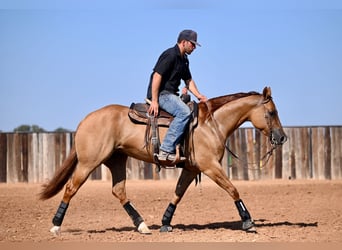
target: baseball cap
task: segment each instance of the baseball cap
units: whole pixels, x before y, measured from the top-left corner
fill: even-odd
[[[179,33],[178,39],[177,41],[179,42],[183,40],[186,40],[191,42],[197,45],[197,46],[201,46],[197,41],[197,33],[195,31],[191,30],[184,30]]]

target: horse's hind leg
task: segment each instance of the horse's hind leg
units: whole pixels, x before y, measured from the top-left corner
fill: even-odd
[[[87,179],[89,175],[97,166],[82,164],[78,162],[74,173],[73,174],[72,178],[67,182],[62,200],[52,221],[52,222],[54,226],[49,231],[57,235],[60,233],[62,223],[68,207],[71,199],[76,193],[82,185]]]
[[[199,173],[200,172],[192,172],[186,169],[183,169],[179,178],[177,184],[174,196],[163,215],[162,222],[162,227],[160,228],[160,232],[172,232],[171,221],[174,213],[176,209],[177,205],[181,200],[187,189],[194,179]]]
[[[151,233],[149,229],[145,223],[143,219],[136,209],[128,199],[126,193],[125,182],[126,184],[126,166],[127,156],[121,153],[115,153],[104,163],[110,169],[112,176],[112,192],[115,197],[119,199],[120,202],[123,206],[125,210],[128,214],[139,232],[145,234],[149,234]]]

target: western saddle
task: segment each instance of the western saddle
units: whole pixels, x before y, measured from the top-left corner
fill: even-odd
[[[182,163],[178,165],[177,159],[173,162],[162,163],[158,161],[157,156],[159,152],[160,140],[159,131],[159,127],[169,127],[169,126],[174,118],[171,114],[161,109],[157,117],[152,116],[148,114],[149,105],[150,101],[146,99],[146,103],[132,103],[129,109],[128,115],[132,122],[137,124],[146,125],[145,135],[144,140],[144,146],[148,152],[153,155],[154,161],[158,167],[157,171],[159,171],[161,166],[165,168],[169,168],[182,167]],[[184,139],[190,136],[190,135],[197,124],[198,109],[198,105],[195,101],[191,101],[187,103],[191,111],[192,116],[188,126],[187,132],[185,132],[186,136],[183,136],[183,140],[182,147],[177,147],[177,151],[178,159],[180,154],[186,155],[187,148]]]

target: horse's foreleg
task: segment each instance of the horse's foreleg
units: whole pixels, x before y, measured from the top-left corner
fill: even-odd
[[[176,209],[177,205],[181,200],[184,194],[191,183],[199,172],[191,172],[185,169],[183,169],[179,178],[177,184],[174,197],[173,198],[169,204],[165,212],[164,213],[162,220],[162,226],[160,230],[160,232],[170,232],[172,231],[171,222],[173,216]]]
[[[138,212],[131,202],[127,198],[125,185],[126,183],[126,164],[127,156],[122,154],[115,153],[110,159],[106,161],[106,164],[110,169],[112,176],[112,192],[115,197],[118,198],[123,207],[128,214],[132,220],[138,231],[143,234],[149,234],[151,233],[149,229],[145,223],[142,217]]]
[[[78,163],[76,167],[75,171],[72,177],[67,183],[65,187],[65,191],[63,197],[63,198],[59,206],[55,215],[52,220],[53,226],[50,230],[54,235],[59,235],[61,230],[61,226],[62,224],[71,199],[76,193],[82,185],[86,180],[91,172],[93,171],[95,167],[87,166],[88,165]]]
[[[204,171],[203,173],[207,175],[209,177],[228,193],[233,199],[235,204],[237,208],[242,221],[242,229],[246,231],[253,232],[255,232],[254,223],[245,205],[242,200],[241,200],[238,192],[234,185],[231,183],[226,175],[220,165],[216,166],[218,167],[213,167]]]

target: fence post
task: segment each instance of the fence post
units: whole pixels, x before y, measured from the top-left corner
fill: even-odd
[[[0,133],[0,183],[3,182],[7,182],[7,134],[3,133]]]
[[[342,177],[342,153],[341,155],[342,149],[342,127],[331,127],[331,165],[332,171],[331,175],[332,179],[341,179]]]
[[[324,179],[331,179],[331,140],[330,131],[330,127],[325,127],[324,130]]]

